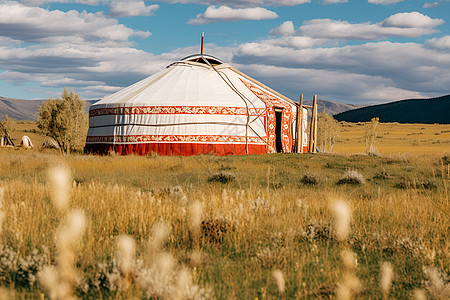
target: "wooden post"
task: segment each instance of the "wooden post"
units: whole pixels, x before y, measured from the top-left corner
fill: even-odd
[[[314,124],[313,141],[313,147],[312,152],[315,153],[316,153],[317,132],[317,113],[318,115],[317,106],[317,95],[314,95],[313,102],[313,120]]]
[[[297,138],[295,147],[296,153],[302,153],[303,151],[302,147],[303,135],[303,93],[302,95],[301,93],[300,98],[299,106],[297,106],[297,122],[296,124]]]
[[[311,111],[311,118],[309,126],[309,130],[308,147],[308,152],[310,153],[312,152],[313,134],[314,113],[314,109],[312,106]]]
[[[311,119],[310,123],[310,127],[309,146],[309,152],[311,153],[315,153],[316,139],[316,133],[317,113],[317,97],[318,96],[314,95],[313,102]]]

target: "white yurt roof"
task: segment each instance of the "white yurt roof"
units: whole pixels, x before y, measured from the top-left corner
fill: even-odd
[[[240,78],[244,78],[273,93],[274,91],[238,71],[214,56],[206,55],[191,55],[179,61],[172,63],[165,69],[118,92],[104,98],[95,104],[93,108],[123,106],[158,105],[168,105],[172,106],[183,105],[198,106],[207,105],[228,106],[235,107],[246,106],[245,100],[248,105],[255,105],[259,107],[264,107],[264,103],[243,84]],[[282,98],[287,101],[292,101],[277,93],[276,96]]]

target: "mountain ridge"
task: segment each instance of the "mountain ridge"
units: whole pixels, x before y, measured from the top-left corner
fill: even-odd
[[[29,100],[0,97],[0,121],[3,121],[6,114],[10,118],[20,121],[36,121],[38,117],[38,109],[40,105],[49,99],[41,100]],[[85,111],[88,112],[90,106],[99,100],[84,100],[86,104],[85,107]]]
[[[348,104],[340,103],[328,100],[318,99],[317,102],[318,112],[326,113],[330,115],[334,115],[343,112],[359,108],[364,107],[364,105],[352,104]],[[306,100],[303,104],[311,106],[314,102],[311,100]]]
[[[335,114],[334,118],[339,121],[356,122],[369,122],[373,117],[378,117],[380,122],[416,123],[431,124],[437,123],[442,124],[450,124],[450,95],[439,96],[441,97],[418,99],[407,99],[376,105],[368,106]]]

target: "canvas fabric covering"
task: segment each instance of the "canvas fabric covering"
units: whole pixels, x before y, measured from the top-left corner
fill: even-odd
[[[282,133],[283,152],[291,152],[295,126],[296,106],[272,92],[267,88],[224,63],[214,66],[189,60],[183,60],[172,64],[160,72],[104,98],[90,107],[89,116],[89,129],[85,148],[85,152],[104,153],[114,151],[120,154],[136,154],[145,155],[153,152],[163,155],[192,155],[202,153],[213,153],[218,155],[241,154],[259,154],[275,152],[275,117],[274,108],[283,108]]]

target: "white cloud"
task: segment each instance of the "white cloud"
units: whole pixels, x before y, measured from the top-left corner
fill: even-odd
[[[279,38],[264,40],[258,44],[262,47],[270,46],[269,47],[277,46],[285,48],[304,49],[311,48],[319,46],[336,44],[337,43],[332,43],[327,39],[317,39],[309,37],[301,36],[297,36],[287,35]]]
[[[209,6],[203,14],[198,14],[195,19],[188,20],[188,24],[195,25],[201,25],[210,23],[215,22],[228,22],[242,20],[257,20],[274,19],[278,17],[276,13],[267,9],[259,7],[255,8],[233,8],[225,6],[216,7],[214,6]]]
[[[63,44],[37,45],[19,48],[11,47],[0,47],[0,65],[7,71],[0,74],[0,78],[4,80],[8,79],[17,82],[38,82],[43,86],[62,86],[69,84],[73,87],[84,87],[88,85],[125,86],[133,83],[164,68],[170,61],[161,56],[156,56],[134,48],[118,46],[114,47],[100,47],[84,44],[80,45],[64,43]],[[88,93],[85,97],[92,97]]]
[[[323,0],[321,1],[325,4],[333,4],[342,3],[346,3],[349,1],[347,0]]]
[[[403,0],[368,0],[368,3],[377,4],[386,5],[393,4],[405,1]]]
[[[0,73],[0,80],[11,82],[15,84],[26,84],[32,82],[38,83],[42,87],[46,87],[47,92],[52,88],[59,93],[63,87],[72,88],[81,93],[84,98],[100,98],[162,70],[169,64],[190,54],[198,52],[198,47],[183,48],[159,55],[155,55],[118,43],[100,44],[84,42],[79,44],[76,39],[71,43],[67,42],[30,45],[17,48],[15,44],[6,44],[7,40],[0,47],[0,67],[6,71]],[[206,43],[205,49],[227,61],[231,61],[231,50],[227,48],[220,48]],[[42,94],[41,90],[35,92]]]
[[[89,5],[93,6],[97,6],[101,4],[109,5],[109,14],[114,17],[142,16],[149,16],[153,15],[155,11],[159,8],[159,5],[152,5],[146,6],[144,0],[79,0],[21,0],[19,2],[25,5],[30,6],[39,6],[46,3],[72,3]]]
[[[429,17],[418,12],[412,12],[410,13],[399,13],[391,16],[384,20],[381,25],[386,27],[409,28],[430,28],[438,26],[444,23],[444,20],[440,19],[433,19]]]
[[[14,46],[19,47],[24,43],[21,41],[17,40],[6,37],[4,37],[0,36],[0,47],[3,46]]]
[[[343,70],[330,71],[307,68],[289,68],[256,64],[252,65],[236,65],[240,70],[249,75],[264,83],[269,83],[272,88],[296,101],[302,92],[306,100],[310,98],[317,93],[319,98],[346,103],[371,104],[409,98],[418,98],[423,97],[423,93],[393,87],[393,83],[389,78],[353,73]]]
[[[70,42],[74,39],[79,39],[82,41],[90,41],[95,40],[99,42],[125,42],[132,36],[138,36],[144,38],[148,37],[151,33],[140,31],[135,31],[121,24],[119,24],[117,20],[108,18],[100,13],[92,13],[72,11],[64,12],[58,10],[50,11],[37,7],[28,7],[14,2],[0,3],[0,36],[27,42]]]
[[[286,21],[278,27],[270,31],[270,34],[273,35],[289,35],[294,33],[295,32],[293,22],[291,21]]]
[[[382,22],[373,24],[369,23],[362,23],[354,24],[346,21],[326,19],[316,19],[304,22],[302,26],[297,30],[296,34],[318,38],[323,38],[349,40],[376,40],[388,37],[417,37],[434,33],[436,32],[435,27],[445,22],[441,19],[433,19],[416,11],[411,13],[399,13],[391,16]]]
[[[444,50],[450,50],[450,36],[448,35],[441,38],[434,38],[426,41],[426,45],[433,48]]]
[[[307,73],[311,76],[316,76],[314,81],[301,82],[302,77],[297,76],[290,79],[285,75],[278,79],[279,74],[274,73],[267,75],[269,80],[286,86],[284,92],[288,96],[293,97],[298,91],[292,90],[293,87],[302,86],[312,93],[335,95],[333,100],[340,101],[358,103],[362,101],[391,100],[408,97],[431,96],[448,93],[448,85],[450,81],[450,75],[447,71],[450,67],[450,53],[427,48],[422,45],[413,43],[398,43],[382,42],[340,47],[299,49],[274,43],[270,40],[258,43],[248,43],[242,45],[235,51],[233,61],[245,65],[257,65],[262,70],[275,67],[290,71],[285,74]]]
[[[265,6],[293,6],[301,4],[310,3],[312,0],[163,0],[159,2],[176,3],[191,3],[207,5],[212,6],[217,6],[222,5],[235,8],[249,8]]]
[[[96,6],[103,2],[107,2],[109,0],[21,0],[17,2],[30,6],[39,6],[46,3],[70,3],[83,4]]]
[[[106,90],[112,87],[127,85],[137,81],[165,67],[168,61],[161,56],[157,57],[151,54],[129,47],[133,45],[129,40],[132,36],[146,37],[151,33],[139,31],[135,31],[100,13],[92,13],[72,11],[64,12],[56,10],[51,11],[38,7],[25,6],[16,2],[0,2],[0,63],[1,69],[6,70],[0,74],[2,80],[18,83],[37,82],[43,87],[72,87],[85,89],[85,97],[97,97],[101,86]],[[89,90],[88,86],[95,87]]]
[[[159,5],[152,5],[146,6],[144,1],[118,1],[116,0],[111,2],[109,5],[109,14],[115,17],[134,16],[151,16],[159,7]]]
[[[435,8],[439,6],[440,6],[441,3],[437,2],[433,2],[431,3],[425,3],[423,4],[423,8]]]

